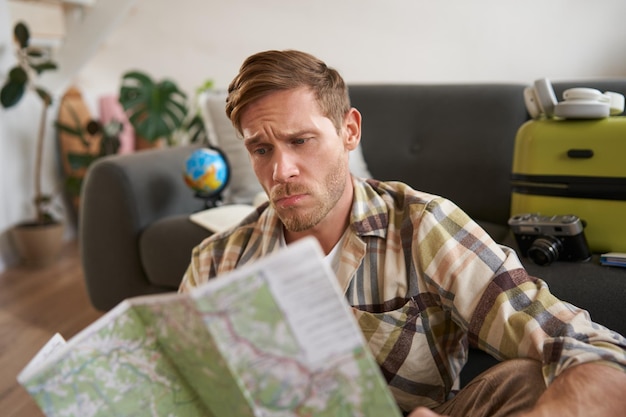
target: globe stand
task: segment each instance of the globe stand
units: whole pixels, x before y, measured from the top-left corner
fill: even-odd
[[[195,197],[204,200],[204,205],[205,209],[209,209],[217,207],[223,204],[221,193],[205,193],[196,191]]]

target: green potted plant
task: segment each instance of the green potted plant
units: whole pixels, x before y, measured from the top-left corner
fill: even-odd
[[[159,82],[153,81],[151,77],[142,71],[131,71],[123,74],[119,97],[119,101],[126,112],[139,142],[143,140],[153,144],[160,140],[165,140],[168,145],[174,144],[174,133],[182,128],[188,113],[187,96],[173,81],[166,79]]]
[[[145,141],[153,146],[160,141],[164,141],[169,146],[185,143],[207,143],[207,133],[199,111],[194,105],[189,106],[187,96],[173,81],[166,79],[156,83],[149,75],[141,71],[129,71],[123,75],[119,95],[119,101],[128,116],[130,123],[135,130],[138,143]],[[207,80],[196,90],[198,94],[213,87],[213,80]],[[148,147],[139,145],[139,148]]]
[[[16,54],[17,62],[15,66],[11,68],[0,92],[0,103],[5,108],[13,107],[19,103],[27,91],[34,91],[41,100],[43,105],[40,118],[36,147],[34,181],[35,195],[33,200],[36,216],[33,220],[23,222],[12,228],[11,232],[14,242],[23,261],[28,264],[45,264],[56,258],[62,246],[63,224],[53,216],[51,208],[52,197],[42,191],[41,181],[42,175],[43,146],[46,133],[46,122],[48,110],[52,102],[51,94],[34,82],[42,72],[56,69],[57,65],[51,60],[45,51],[29,45],[30,35],[28,28],[24,23],[20,22],[14,26],[14,38],[17,44]]]

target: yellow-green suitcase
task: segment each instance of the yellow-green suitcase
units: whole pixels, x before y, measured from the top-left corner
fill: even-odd
[[[518,129],[515,143],[512,172],[512,198],[511,215],[526,213],[538,213],[546,215],[573,214],[581,218],[586,224],[584,232],[591,250],[596,253],[609,252],[626,252],[626,117],[611,117],[606,119],[588,120],[534,120],[527,122]]]

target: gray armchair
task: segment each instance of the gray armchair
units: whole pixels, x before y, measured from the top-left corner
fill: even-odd
[[[189,220],[189,214],[204,208],[204,202],[194,197],[194,193],[184,183],[182,177],[184,159],[195,149],[191,147],[181,147],[141,151],[134,154],[103,158],[91,166],[84,181],[80,213],[79,238],[82,261],[88,291],[92,304],[100,310],[109,310],[125,298],[138,295],[156,293],[176,290],[189,261],[192,248],[211,233]]]

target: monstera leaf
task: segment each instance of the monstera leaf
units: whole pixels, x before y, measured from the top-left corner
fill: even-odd
[[[122,84],[120,90],[119,100],[127,114],[130,122],[133,126],[136,133],[151,142],[164,137],[170,142],[173,132],[181,128],[188,111],[186,94],[179,89],[175,83],[167,79],[156,83],[145,73],[137,71],[132,71],[124,74],[122,78]]]

